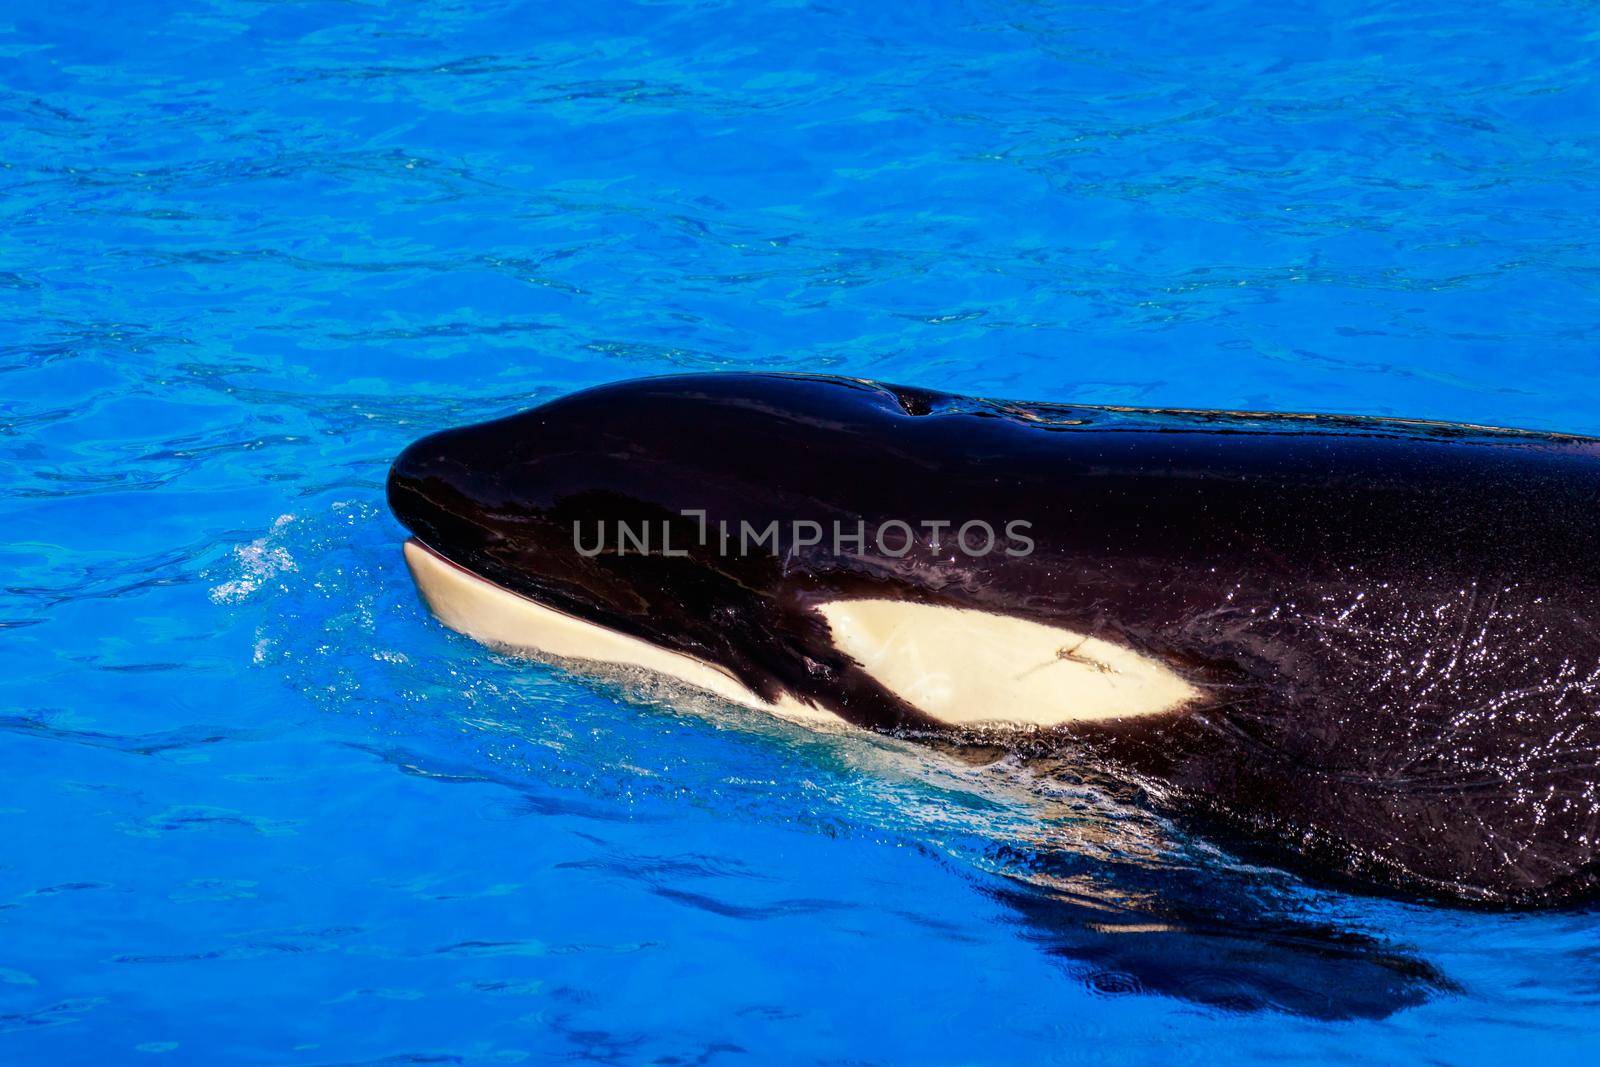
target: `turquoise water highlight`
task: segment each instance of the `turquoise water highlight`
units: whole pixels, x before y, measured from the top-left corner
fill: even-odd
[[[416,603],[380,493],[387,461],[415,436],[608,380],[688,369],[820,370],[1024,399],[1379,413],[1600,433],[1596,227],[1600,209],[1599,13],[1584,4],[1327,5],[283,4],[7,4],[0,8],[0,521],[0,668],[0,1063],[1002,1062],[1291,1061],[1588,1062],[1600,995],[1600,917],[1479,915],[1344,894],[1243,865],[1070,787],[946,762],[889,741],[818,735],[648,688],[591,682],[496,657],[437,628]],[[1131,908],[1154,890],[1221,914],[1258,964],[1176,940],[1186,982],[1069,909],[1032,910],[1009,895],[1015,882],[1071,888],[1090,908]],[[1313,954],[1279,954],[1270,937],[1284,919],[1363,936],[1421,968],[1364,1000]]]

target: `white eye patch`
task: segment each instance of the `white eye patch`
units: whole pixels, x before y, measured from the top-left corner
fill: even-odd
[[[1148,715],[1177,709],[1200,695],[1200,691],[1163,663],[1127,647],[1084,634],[1021,619],[969,609],[878,599],[831,601],[818,607],[830,626],[836,646],[890,692],[939,721],[954,726],[989,724],[1054,725],[1067,722]]]

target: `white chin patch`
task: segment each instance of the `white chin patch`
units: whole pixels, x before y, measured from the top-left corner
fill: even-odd
[[[420,593],[435,616],[447,627],[488,645],[514,653],[641,669],[690,685],[727,701],[793,719],[838,723],[836,716],[784,694],[777,702],[765,700],[724,669],[710,663],[576,617],[511,592],[456,565],[414,539],[404,545],[405,558]]]
[[[1084,634],[1021,619],[969,609],[878,599],[831,601],[818,608],[829,623],[836,647],[852,658],[883,687],[936,720],[954,726],[1018,724],[1036,726],[1154,714],[1178,709],[1201,693],[1164,663],[1127,647]]]

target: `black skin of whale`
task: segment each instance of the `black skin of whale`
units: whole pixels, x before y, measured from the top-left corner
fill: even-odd
[[[722,665],[763,697],[787,691],[861,726],[954,744],[998,744],[1044,766],[1091,777],[1189,824],[1303,870],[1426,899],[1489,907],[1552,907],[1595,896],[1600,872],[1600,439],[1384,419],[1121,409],[981,400],[822,375],[724,374],[645,379],[587,390],[498,421],[435,433],[405,450],[387,484],[392,511],[423,543],[476,574],[566,612]],[[1204,693],[1179,711],[978,737],[946,729],[896,698],[833,646],[818,602],[862,596],[968,607],[1091,633],[1165,662]],[[1032,554],[973,557],[923,542],[901,559],[876,549],[836,556],[829,545],[789,547],[788,522],[883,521],[1029,521]],[[672,546],[686,554],[578,554],[573,531],[617,522],[672,524]],[[714,536],[701,546],[696,508],[716,522],[784,523],[785,553],[721,554]]]

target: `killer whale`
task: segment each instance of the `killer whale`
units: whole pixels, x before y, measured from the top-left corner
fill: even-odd
[[[954,742],[1000,745],[1047,769],[1092,766],[1111,783],[1158,809],[1311,870],[1380,889],[1464,904],[1509,907],[1555,906],[1594,896],[1600,879],[1600,440],[1575,436],[1390,419],[1117,408],[994,401],[823,375],[725,374],[646,379],[585,390],[507,418],[429,435],[403,451],[388,476],[390,508],[413,535],[405,554],[425,599],[445,624],[493,645],[649,669],[774,714]]]

